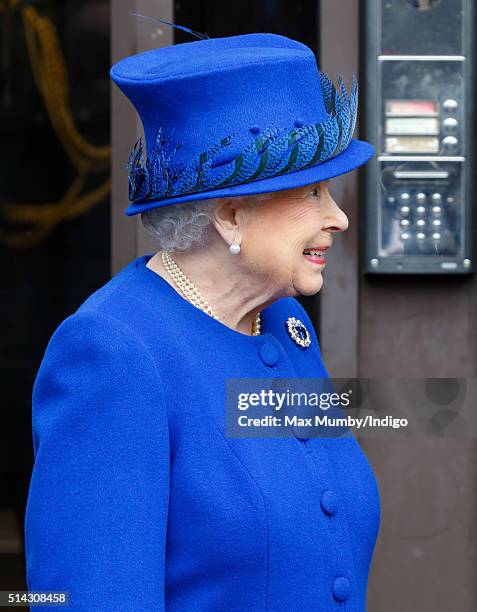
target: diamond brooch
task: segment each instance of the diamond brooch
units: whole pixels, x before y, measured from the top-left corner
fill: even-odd
[[[302,347],[307,348],[311,343],[311,339],[310,334],[305,325],[298,319],[294,317],[289,317],[286,322],[287,330],[290,336],[296,344]]]

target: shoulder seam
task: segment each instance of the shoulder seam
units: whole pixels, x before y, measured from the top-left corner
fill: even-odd
[[[98,305],[104,303],[106,299],[108,299],[116,293],[119,289],[123,288],[125,281],[133,276],[137,272],[137,268],[133,268],[128,275],[121,279],[121,282],[119,283],[113,288],[108,292],[103,295],[101,295],[101,299],[97,302]],[[93,309],[90,304],[90,299],[99,291],[105,288],[107,284],[112,282],[116,277],[118,275],[115,275],[110,278],[108,282],[90,295],[78,308],[75,312],[79,312],[88,310]]]

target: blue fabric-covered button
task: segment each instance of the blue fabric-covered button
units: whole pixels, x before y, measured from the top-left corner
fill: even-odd
[[[330,515],[334,514],[337,510],[338,502],[336,494],[331,490],[325,490],[322,495],[320,499],[320,504],[322,509],[324,513]]]
[[[351,586],[349,580],[343,576],[339,576],[334,579],[332,587],[332,591],[334,598],[338,601],[343,601],[347,599],[349,595],[351,590]]]
[[[259,354],[264,364],[270,367],[275,366],[279,359],[279,354],[277,348],[272,344],[267,343],[260,346],[259,350]]]

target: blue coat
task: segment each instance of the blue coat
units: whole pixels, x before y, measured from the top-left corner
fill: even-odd
[[[311,323],[297,299],[283,297],[262,312],[262,336],[247,336],[224,326],[182,298],[171,285],[145,265],[150,255],[133,260],[59,325],[49,343],[34,385],[32,419],[35,460],[26,510],[25,538],[28,590],[69,590],[70,611],[99,612],[170,611],[179,612],[291,612],[299,610],[365,612],[368,573],[380,523],[380,499],[374,474],[356,438],[300,438],[239,439],[226,437],[224,398],[227,377],[328,377]],[[292,341],[283,324],[290,315],[301,319],[312,333],[312,344],[305,350]]]

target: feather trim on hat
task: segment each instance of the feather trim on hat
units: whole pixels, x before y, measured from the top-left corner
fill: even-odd
[[[329,116],[324,122],[304,125],[284,133],[284,129],[270,126],[231,161],[214,166],[213,161],[228,148],[237,132],[228,136],[187,164],[174,164],[172,160],[180,144],[168,153],[169,148],[159,127],[155,144],[148,157],[144,155],[142,137],[137,141],[126,165],[129,181],[129,198],[134,204],[146,200],[154,200],[250,182],[304,169],[331,159],[344,151],[350,144],[356,125],[358,102],[358,82],[353,72],[351,92],[349,96],[342,77],[338,75],[338,89],[324,73],[319,73],[326,111]]]

